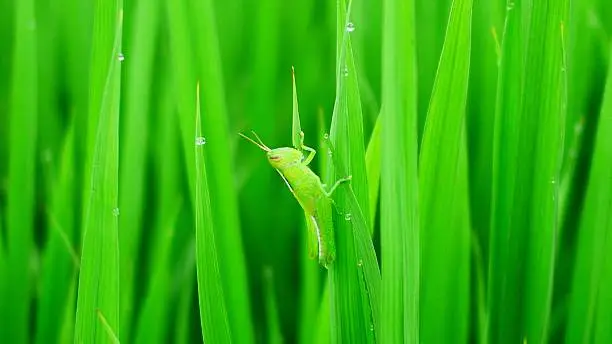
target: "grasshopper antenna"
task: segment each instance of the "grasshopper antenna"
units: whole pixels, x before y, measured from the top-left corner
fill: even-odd
[[[259,143],[247,136],[242,133],[239,133],[240,136],[249,141],[257,146],[261,149],[267,152],[271,151],[271,149],[261,142],[261,141],[257,135],[253,132],[258,140],[259,140]]]
[[[264,144],[262,140],[260,138],[255,131],[251,130],[251,131],[257,139],[261,146],[265,147],[269,152],[271,150],[268,146]]]

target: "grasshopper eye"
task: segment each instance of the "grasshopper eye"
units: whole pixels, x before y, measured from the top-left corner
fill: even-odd
[[[269,159],[273,161],[278,161],[282,158],[279,156],[270,156]]]

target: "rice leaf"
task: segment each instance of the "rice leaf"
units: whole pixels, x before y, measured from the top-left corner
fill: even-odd
[[[8,164],[8,191],[6,197],[6,274],[2,276],[2,280],[11,282],[6,285],[1,319],[0,338],[16,343],[25,343],[29,341],[29,328],[31,292],[30,279],[30,263],[34,237],[35,184],[36,180],[35,162],[38,113],[37,103],[38,99],[37,43],[36,31],[31,29],[31,23],[35,21],[35,2],[30,0],[16,2],[14,6],[14,43],[12,53],[12,71],[10,85],[10,110],[8,162],[2,162]]]
[[[563,149],[562,129],[564,125],[566,96],[565,87],[565,57],[563,33],[567,1],[534,0],[509,2],[503,43],[498,89],[493,160],[493,191],[489,269],[489,341],[542,342],[547,336],[557,229],[558,188],[561,160]]]
[[[575,266],[572,285],[567,330],[565,342],[570,343],[588,342],[603,343],[612,338],[612,333],[609,328],[612,307],[610,271],[612,243],[612,171],[609,166],[612,159],[612,63],[610,63],[608,73],[606,88],[598,125],[585,202],[581,217]]]
[[[472,0],[453,0],[443,48],[427,114],[419,159],[419,197],[422,255],[420,315],[420,340],[424,342],[466,342],[468,333],[470,254],[470,230],[465,122],[471,48]]]
[[[352,28],[344,1],[339,0],[337,4],[337,77],[336,98],[330,133],[329,149],[333,163],[329,165],[329,173],[325,179],[327,184],[331,185],[338,179],[352,174],[351,188],[342,187],[336,192],[335,201],[338,209],[343,213],[342,217],[334,215],[334,229],[336,237],[337,257],[335,262],[328,270],[330,289],[332,342],[373,342],[379,327],[379,312],[380,272],[370,235],[370,222],[364,209],[368,210],[368,191],[365,166],[365,151],[363,139],[363,121],[357,79],[357,72],[352,53],[350,34]]]
[[[293,91],[293,106],[292,129],[292,143],[294,148],[301,150],[302,136],[302,132],[299,115],[298,102],[296,86],[295,71],[294,67],[292,69]]]
[[[160,1],[138,1],[134,10],[131,45],[125,61],[126,67],[126,90],[125,111],[122,117],[122,126],[119,205],[124,212],[119,219],[121,231],[119,240],[121,256],[120,266],[121,274],[121,332],[123,341],[131,341],[132,326],[135,301],[134,296],[134,285],[135,273],[138,268],[136,260],[139,254],[139,246],[143,217],[143,209],[146,204],[145,189],[145,181],[147,149],[151,98],[151,88],[153,77],[160,6]]]
[[[65,314],[66,310],[74,313],[74,309],[68,309],[69,301],[75,296],[69,292],[74,290],[73,286],[76,281],[76,273],[81,261],[74,251],[72,239],[76,230],[75,215],[75,172],[74,159],[75,155],[74,130],[71,126],[65,138],[56,180],[53,185],[48,214],[50,226],[49,238],[42,258],[41,293],[38,304],[36,338],[37,343],[59,342],[59,335],[65,318],[56,316],[60,314]]]
[[[375,125],[368,143],[365,156],[368,185],[369,187],[368,193],[369,197],[369,215],[372,222],[370,234],[373,235],[375,226],[374,221],[378,204],[380,184],[381,166],[381,148],[382,116],[379,115],[376,120]]]
[[[197,89],[197,100],[195,134],[195,154],[196,180],[195,213],[196,253],[196,259],[201,326],[204,342],[219,343],[231,343],[231,338],[220,275],[215,242],[215,234],[213,227],[212,215],[204,154],[204,145],[201,126],[200,110],[199,83]]]
[[[381,136],[381,245],[382,267],[382,324],[380,342],[394,342],[419,343],[419,327],[420,249],[419,216],[417,210],[418,197],[417,160],[418,149],[417,140],[417,81],[415,35],[415,2],[389,0],[383,3],[383,70],[382,93],[384,106],[380,116]]]
[[[254,342],[253,326],[243,245],[238,210],[238,201],[233,178],[229,178],[233,172],[233,153],[230,147],[230,136],[233,140],[237,134],[230,133],[225,91],[214,12],[213,2],[209,0],[191,0],[189,9],[191,28],[195,33],[195,51],[197,58],[197,74],[202,82],[202,131],[208,142],[206,146],[208,161],[215,162],[207,164],[207,172],[210,177],[210,192],[213,221],[216,229],[215,235],[222,281],[228,309],[233,310],[228,314],[232,337],[238,342],[247,344]]]
[[[150,262],[151,270],[141,310],[138,317],[134,342],[143,344],[163,342],[168,340],[168,333],[171,329],[173,308],[167,299],[178,297],[172,293],[173,279],[173,268],[172,246],[177,242],[176,231],[180,228],[190,232],[189,228],[179,227],[178,220],[180,210],[184,208],[185,201],[180,189],[183,163],[180,158],[178,127],[174,101],[170,88],[171,82],[167,67],[159,75],[162,93],[156,104],[158,115],[153,128],[152,135],[156,138],[153,148],[155,152],[159,152],[153,162],[158,188],[158,196],[154,202],[155,208],[154,230],[147,233],[152,236],[150,242],[151,249],[144,261]],[[168,66],[169,61],[165,60],[163,65]]]
[[[102,94],[98,110],[89,114],[99,120],[93,148],[91,167],[90,184],[83,225],[83,239],[76,314],[75,335],[75,342],[98,343],[106,342],[110,339],[105,327],[110,327],[115,335],[119,335],[119,268],[118,223],[119,209],[117,205],[118,173],[118,139],[121,74],[121,50],[123,19],[122,1],[98,3],[96,14],[97,30],[112,30],[112,34],[108,32],[96,31],[95,35],[112,36],[115,43],[106,50],[94,49],[99,56],[95,55],[93,59],[94,66],[98,61],[103,66],[109,66],[105,82],[101,83],[99,79],[91,78],[91,94]],[[103,314],[106,324],[102,322],[97,314]]]
[[[284,342],[281,330],[277,305],[276,301],[273,270],[269,267],[264,270],[263,277],[265,295],[267,331],[267,343],[274,344],[280,344]]]

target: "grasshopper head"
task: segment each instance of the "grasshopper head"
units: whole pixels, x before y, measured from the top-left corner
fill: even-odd
[[[284,167],[298,163],[304,158],[301,152],[293,148],[285,147],[279,148],[273,149],[267,152],[267,157],[269,162],[274,168],[279,169],[283,169]]]
[[[276,169],[282,169],[293,164],[298,163],[303,160],[303,155],[300,151],[293,148],[285,147],[273,149],[264,144],[255,132],[253,132],[257,140],[256,141],[245,135],[240,133],[241,136],[257,146],[261,149],[266,152],[269,163]]]

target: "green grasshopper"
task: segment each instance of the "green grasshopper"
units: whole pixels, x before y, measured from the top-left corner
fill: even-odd
[[[313,259],[318,256],[319,263],[327,268],[335,260],[335,243],[332,216],[332,202],[331,195],[341,183],[351,181],[351,176],[340,179],[327,191],[319,178],[308,166],[317,152],[312,148],[304,145],[304,134],[300,131],[300,150],[288,147],[284,147],[272,149],[265,145],[255,132],[253,132],[258,142],[240,133],[240,135],[266,152],[268,161],[275,170],[280,174],[287,186],[304,210],[308,229],[308,246],[309,256]],[[308,151],[308,156],[304,157],[303,151]]]

